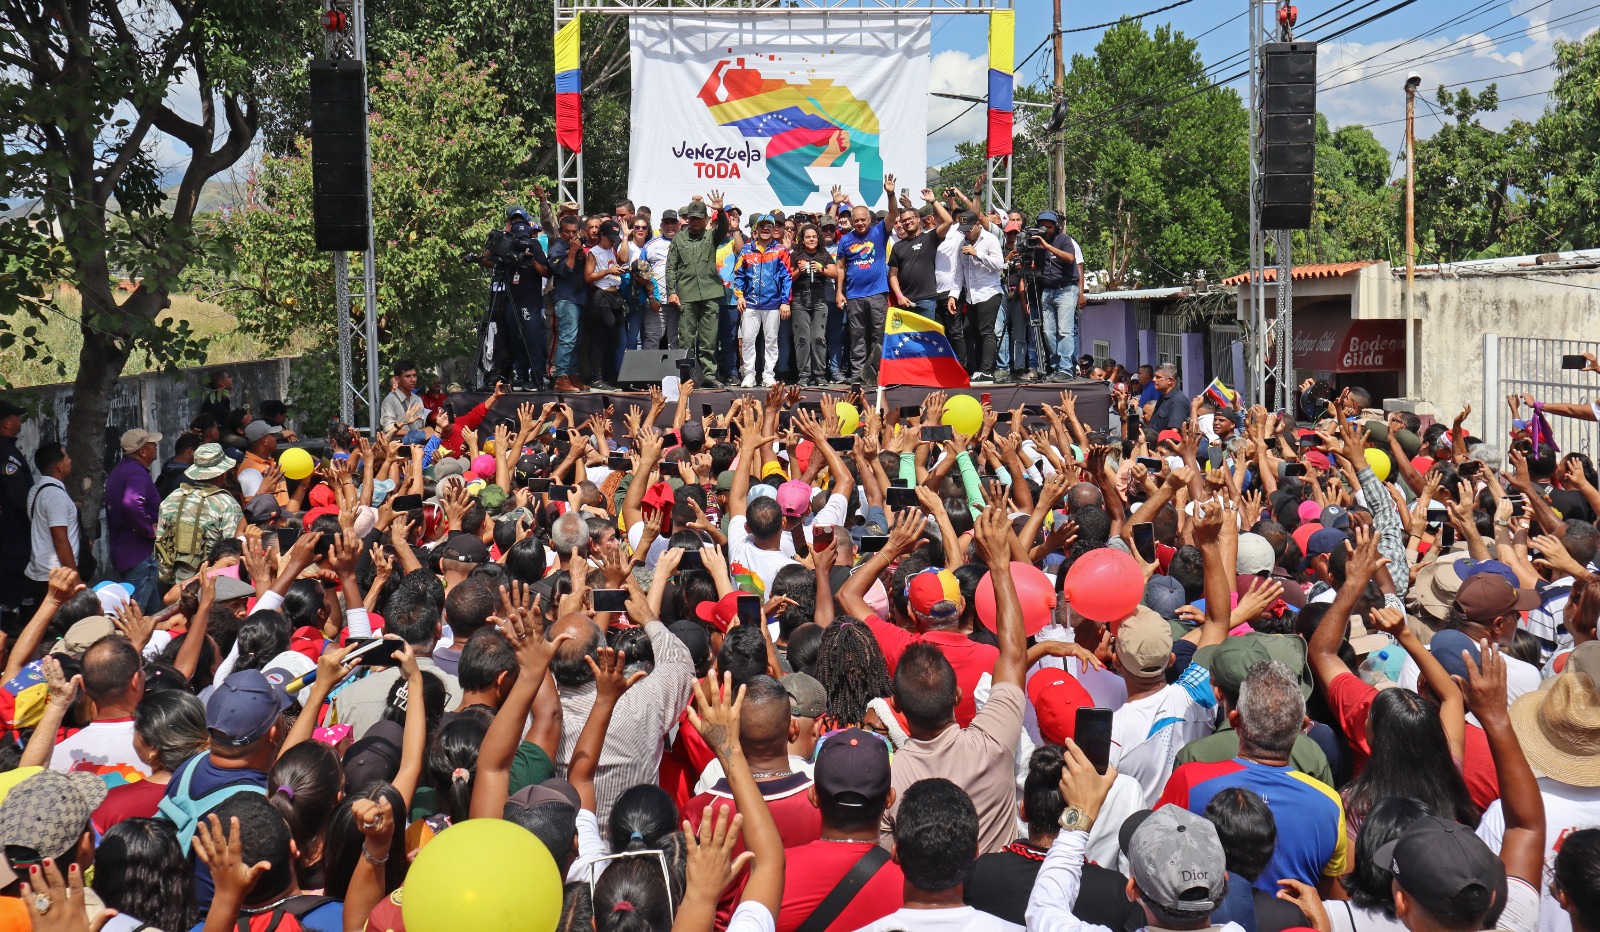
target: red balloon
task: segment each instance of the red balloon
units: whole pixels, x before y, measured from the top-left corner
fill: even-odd
[[[1131,615],[1141,602],[1144,591],[1144,575],[1136,560],[1129,554],[1108,547],[1091,550],[1076,561],[1067,573],[1064,588],[1073,612],[1091,620],[1110,623],[1119,621]]]
[[[1057,598],[1053,582],[1047,574],[1030,564],[1014,561],[1010,565],[1010,575],[1014,583],[1022,608],[1025,633],[1031,637],[1053,621]],[[996,630],[996,605],[992,574],[986,574],[980,582],[974,596],[979,617],[991,631]]]

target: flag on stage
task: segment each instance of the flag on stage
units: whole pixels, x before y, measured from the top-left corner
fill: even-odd
[[[573,19],[559,29],[554,38],[554,59],[556,102],[556,135],[558,143],[574,153],[581,152],[583,143],[583,124],[581,90],[581,71],[579,59],[580,41],[580,16],[574,15]]]
[[[1204,392],[1205,397],[1219,407],[1232,408],[1236,407],[1238,398],[1237,393],[1229,388],[1219,379],[1213,379]]]
[[[941,325],[912,311],[900,308],[889,308],[886,315],[882,353],[878,371],[878,385],[910,385],[945,388],[970,387],[968,374],[959,361]]]
[[[987,157],[994,158],[1011,155],[1013,151],[1014,9],[995,9],[989,15],[988,60],[988,112]]]

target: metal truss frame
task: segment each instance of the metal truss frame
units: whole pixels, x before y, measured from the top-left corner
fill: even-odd
[[[780,3],[773,0],[556,0],[554,7],[554,26],[557,30],[579,15],[612,15],[697,16],[711,14],[727,15],[776,16],[832,13],[857,17],[890,17],[913,13],[945,15],[986,14],[996,10],[1013,8],[1014,0],[784,0]],[[1005,212],[1010,208],[1012,156],[988,160],[985,200],[987,210]],[[572,153],[557,142],[558,188],[560,200],[575,200],[583,211],[582,153]]]

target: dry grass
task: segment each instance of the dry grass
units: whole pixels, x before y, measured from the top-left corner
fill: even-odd
[[[70,381],[75,377],[83,339],[77,322],[82,299],[75,290],[64,286],[58,293],[46,323],[39,325],[38,339],[46,352],[32,359],[24,359],[21,342],[0,352],[0,371],[13,386],[20,387]],[[172,306],[162,314],[162,320],[186,320],[198,336],[207,340],[206,363],[213,364],[260,359],[270,354],[253,338],[237,330],[235,318],[219,306],[190,295],[182,294],[172,296]],[[130,358],[124,370],[126,376],[154,370],[147,352],[138,349]]]

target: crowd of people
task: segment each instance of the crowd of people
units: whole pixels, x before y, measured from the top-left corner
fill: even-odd
[[[1550,447],[1545,416],[1597,417],[1598,407],[1541,405],[1507,437],[1474,437],[1469,408],[1447,425],[1374,411],[1364,390],[1342,391],[1315,422],[1188,398],[1160,372],[1116,384],[1110,430],[1086,428],[1070,392],[1038,413],[967,408],[939,391],[914,408],[875,410],[860,394],[807,403],[788,385],[738,395],[723,413],[701,413],[694,383],[580,420],[566,403],[512,405],[504,387],[467,412],[418,390],[415,366],[401,362],[375,438],[338,428],[324,457],[280,449],[280,405],[237,418],[222,376],[174,461],[156,465],[159,436],[128,429],[106,490],[109,566],[89,567],[60,445],[17,450],[23,411],[0,403],[4,541],[26,528],[27,566],[0,583],[23,612],[7,627],[0,704],[0,930],[584,929],[599,932],[1112,930],[1386,932],[1600,932],[1599,482],[1590,458]]]
[[[687,351],[703,388],[874,384],[888,308],[909,308],[940,323],[973,382],[1063,380],[1079,374],[1077,314],[1085,302],[1082,250],[1049,209],[1030,220],[1019,210],[990,215],[958,188],[922,189],[919,203],[889,175],[883,184],[891,209],[873,212],[836,187],[824,212],[744,211],[714,192],[659,215],[626,199],[610,214],[582,216],[575,201],[553,207],[539,188],[537,221],[522,206],[508,208],[503,234],[517,232],[521,245],[501,253],[503,302],[495,320],[497,347],[485,350],[485,387],[503,379],[520,390],[615,390],[625,350],[674,349]],[[485,248],[482,262],[495,268],[496,250]]]

